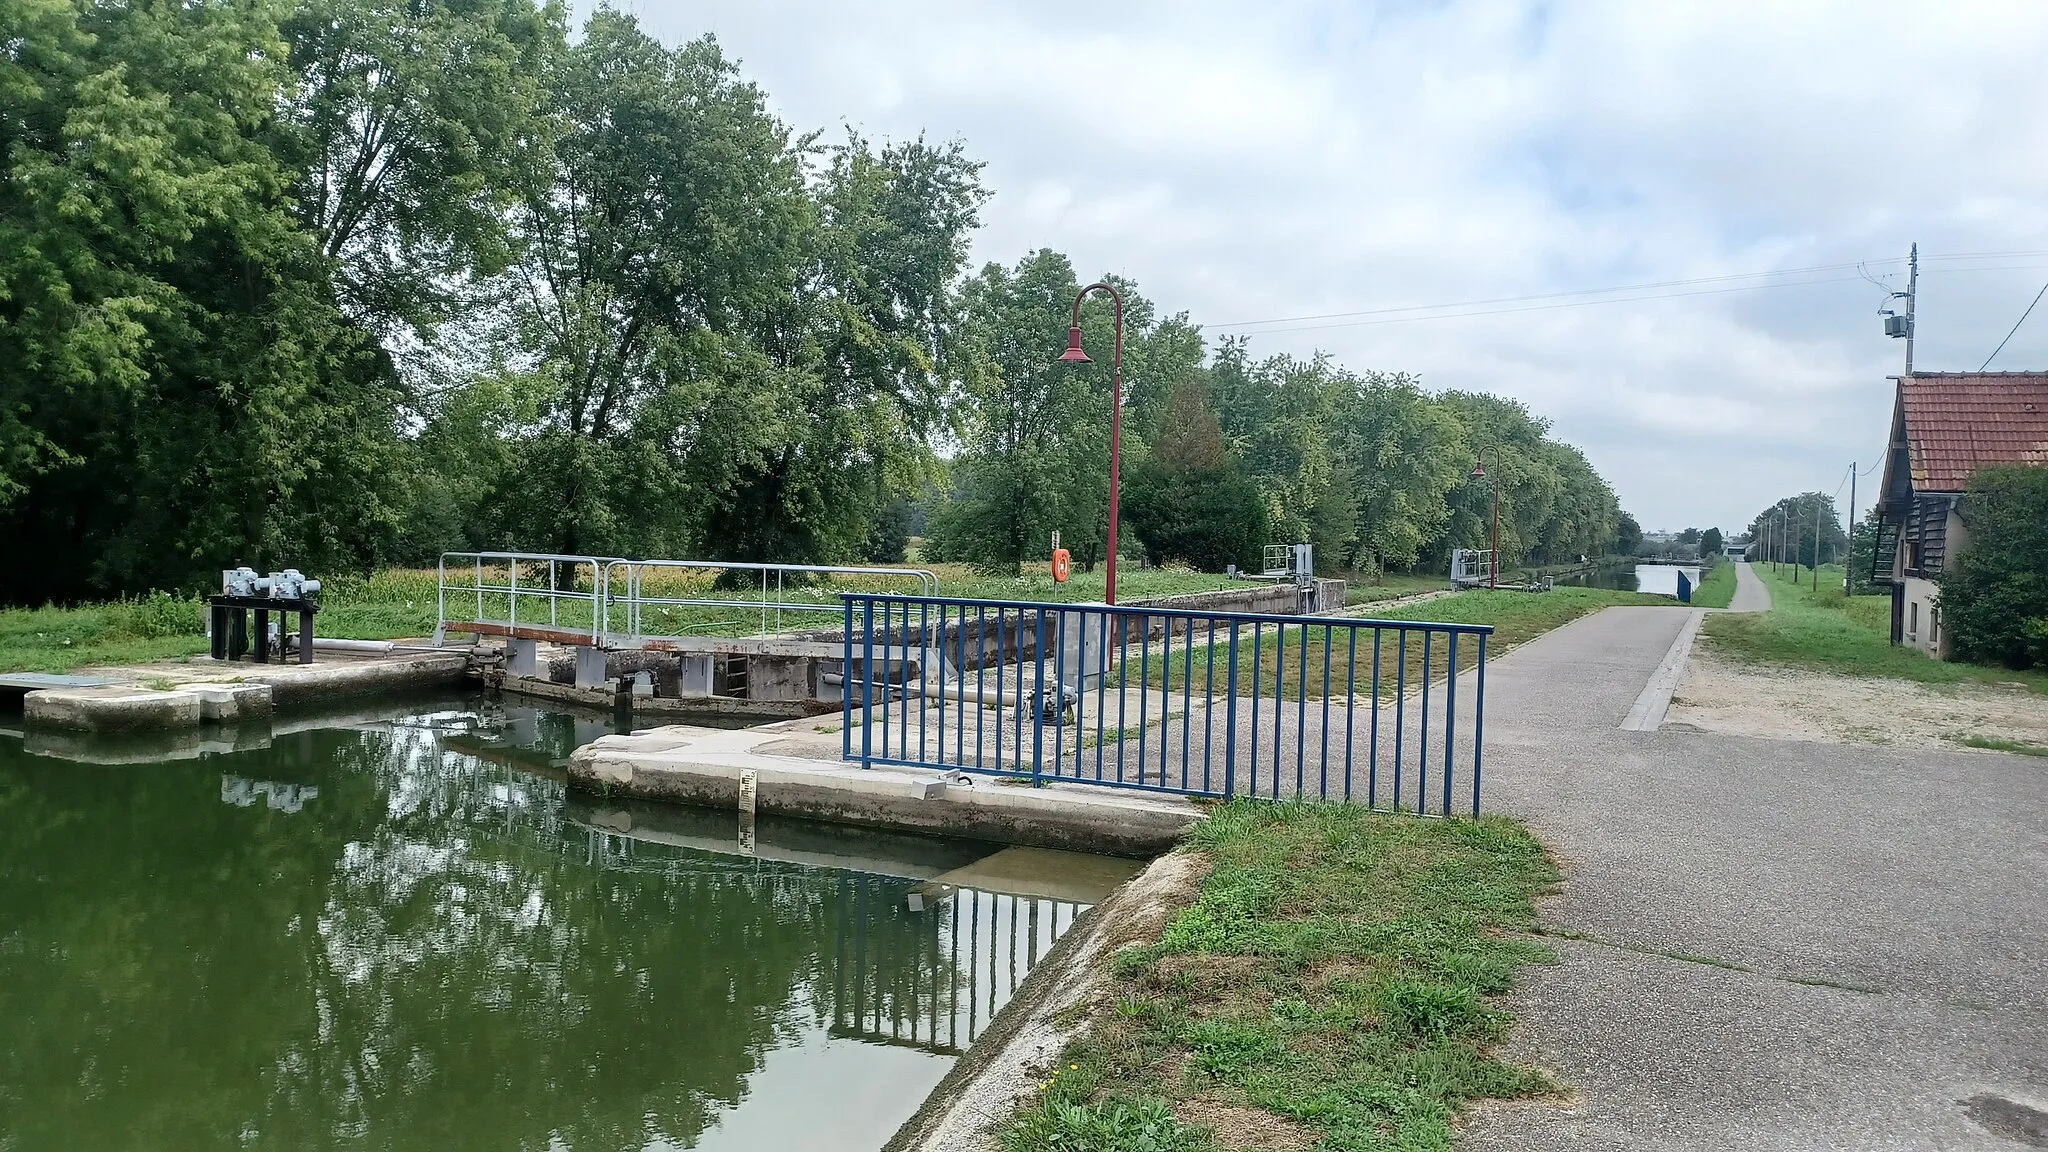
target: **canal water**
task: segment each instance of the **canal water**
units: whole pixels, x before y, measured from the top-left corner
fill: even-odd
[[[159,746],[0,737],[0,1150],[198,1149],[873,1150],[909,1115],[1076,916],[1136,868],[1135,863],[772,820],[743,828],[736,813],[621,805],[564,793],[560,768],[572,748],[608,729],[607,722],[468,698]]]
[[[1622,564],[1605,566],[1557,578],[1556,583],[1560,585],[1613,589],[1676,597],[1678,572],[1683,571],[1696,589],[1702,573],[1697,565],[1643,564]]]

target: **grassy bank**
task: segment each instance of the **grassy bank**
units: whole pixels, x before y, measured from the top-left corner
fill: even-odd
[[[1720,560],[1704,573],[1700,582],[1693,592],[1692,606],[1705,608],[1726,608],[1730,606],[1736,589],[1736,566],[1731,562]]]
[[[1383,574],[1376,583],[1366,583],[1364,577],[1357,575],[1347,576],[1346,606],[1356,606],[1449,588],[1448,577],[1432,574]]]
[[[1536,927],[1533,899],[1557,878],[1540,844],[1517,823],[1501,818],[1438,821],[1372,814],[1350,805],[1280,806],[1240,801],[1193,830],[1190,848],[1208,854],[1214,865],[1195,902],[1170,922],[1159,940],[1118,954],[1103,995],[1037,1100],[1009,1120],[999,1133],[1006,1152],[1190,1152],[1243,1147],[1422,1150],[1450,1148],[1453,1120],[1469,1100],[1540,1095],[1556,1089],[1539,1071],[1502,1062],[1489,1051],[1512,1019],[1492,998],[1508,990],[1519,966],[1552,958],[1525,935]]]
[[[1934,660],[1915,650],[1889,644],[1890,602],[1889,595],[1844,596],[1842,568],[1823,565],[1814,591],[1812,569],[1802,569],[1796,579],[1790,567],[1773,573],[1769,564],[1753,564],[1753,571],[1767,584],[1774,602],[1769,613],[1712,615],[1702,628],[1703,643],[1716,655],[1735,660],[1854,676],[1887,677],[1932,684],[1973,682],[2020,683],[2048,693],[2048,675]]]
[[[1434,634],[1426,647],[1421,636],[1411,635],[1404,647],[1397,632],[1385,631],[1376,635],[1371,629],[1357,632],[1355,651],[1349,629],[1312,627],[1287,629],[1281,636],[1268,629],[1257,639],[1261,693],[1289,699],[1323,697],[1326,660],[1331,695],[1345,694],[1349,670],[1356,666],[1356,692],[1368,695],[1377,661],[1381,696],[1449,674],[1452,653],[1445,634]],[[1545,593],[1473,590],[1375,614],[1372,619],[1490,625],[1495,629],[1488,641],[1488,658],[1596,610],[1615,605],[1675,606],[1671,598],[1593,588],[1561,587]],[[1183,639],[1164,660],[1156,655],[1140,666],[1135,649],[1123,670],[1130,683],[1143,682],[1179,693],[1185,684],[1194,695],[1212,692],[1207,630],[1195,634],[1192,650]],[[1213,693],[1227,693],[1227,631],[1217,633]],[[1460,671],[1475,666],[1478,654],[1477,638],[1460,636],[1455,657]],[[1248,693],[1247,657],[1254,640],[1249,629],[1240,628],[1240,693]]]

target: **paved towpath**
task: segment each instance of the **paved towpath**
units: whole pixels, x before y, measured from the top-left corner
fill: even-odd
[[[1740,560],[1736,567],[1737,587],[1729,607],[1730,612],[1762,612],[1770,610],[1773,602],[1769,589],[1754,572],[1749,562]]]
[[[1592,938],[1556,940],[1560,964],[1530,968],[1513,998],[1519,1018],[1509,1048],[1555,1071],[1575,1091],[1571,1102],[1485,1106],[1469,1122],[1466,1149],[2013,1149],[2044,1146],[2008,1136],[2042,1123],[2001,1100],[2048,1110],[2048,775],[2037,760],[2004,754],[1932,753],[1750,739],[1680,730],[1625,732],[1618,727],[1676,637],[1687,614],[1654,608],[1612,608],[1551,633],[1498,660],[1489,676],[1487,808],[1522,815],[1557,853],[1567,881],[1545,907],[1546,924]]]

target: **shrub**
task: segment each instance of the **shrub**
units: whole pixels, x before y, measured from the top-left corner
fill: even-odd
[[[2048,467],[2005,467],[1982,470],[1970,479],[1961,514],[1970,535],[1969,544],[1940,577],[1940,603],[1944,624],[1956,655],[1963,660],[2022,668],[2048,664]]]
[[[158,590],[145,596],[124,605],[119,621],[120,630],[141,639],[156,639],[177,636],[204,634],[204,607],[199,600],[177,598]]]

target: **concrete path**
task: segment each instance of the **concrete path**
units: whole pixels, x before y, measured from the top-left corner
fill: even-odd
[[[1513,1000],[1520,1019],[1509,1048],[1551,1069],[1574,1090],[1570,1102],[1487,1106],[1472,1119],[1463,1142],[1468,1149],[1630,1148],[1717,1149],[1907,1148],[2008,1150],[2043,1146],[2047,1118],[2015,1109],[2048,1109],[2048,775],[2037,760],[2003,754],[1919,753],[1620,727],[1688,616],[1658,608],[1612,608],[1563,628],[1498,660],[1489,678],[1487,808],[1522,815],[1556,852],[1567,881],[1545,907],[1546,924],[1591,940],[1556,939],[1560,964],[1529,969]]]
[[[1748,561],[1741,561],[1736,564],[1737,587],[1729,607],[1730,612],[1764,612],[1770,610],[1773,602],[1769,589],[1754,572]]]

